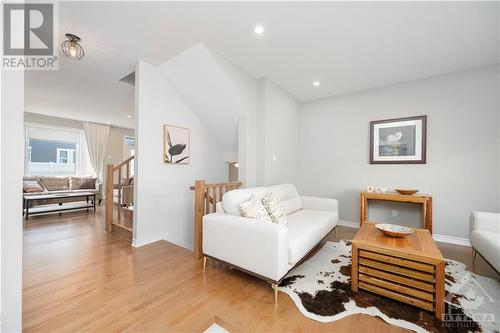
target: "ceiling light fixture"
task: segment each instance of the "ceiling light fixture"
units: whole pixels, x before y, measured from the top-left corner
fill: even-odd
[[[127,115],[127,118],[131,119],[133,117],[131,115]]]
[[[314,80],[313,85],[317,87],[318,86],[320,86],[320,81],[315,81]]]
[[[254,32],[258,35],[262,35],[264,33],[265,29],[262,25],[257,25],[256,27],[255,25]]]
[[[82,41],[79,37],[70,33],[66,33],[65,36],[69,39],[62,42],[61,47],[62,52],[69,58],[73,60],[79,60],[83,58],[84,54],[84,50],[83,48],[78,42]]]

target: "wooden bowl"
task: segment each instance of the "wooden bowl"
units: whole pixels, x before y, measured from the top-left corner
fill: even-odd
[[[413,229],[412,229],[408,227],[390,224],[376,224],[375,227],[382,232],[387,235],[392,237],[396,237],[400,238],[408,236],[414,233]]]
[[[412,195],[418,192],[420,190],[414,189],[395,189],[397,192],[403,195]]]

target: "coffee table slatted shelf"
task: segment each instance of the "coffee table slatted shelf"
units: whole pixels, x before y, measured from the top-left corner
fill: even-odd
[[[416,229],[414,234],[405,238],[394,238],[383,234],[375,228],[373,223],[364,223],[352,241],[352,273],[351,286],[354,291],[361,289],[403,302],[435,313],[436,317],[441,319],[444,309],[444,259],[427,229]]]

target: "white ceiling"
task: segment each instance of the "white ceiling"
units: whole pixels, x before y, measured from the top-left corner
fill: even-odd
[[[499,62],[499,2],[252,2],[206,2],[200,3],[174,2],[60,2],[60,39],[67,31],[81,36],[86,54],[83,60],[74,62],[61,57],[60,71],[26,72],[26,111],[84,120],[108,122],[118,126],[133,127],[133,119],[127,119],[126,114],[134,114],[133,87],[117,80],[133,71],[135,61],[139,58],[157,65],[202,41],[256,77],[268,77],[287,90],[300,101],[304,101],[417,79],[492,64]],[[252,30],[257,23],[267,28],[263,36],[256,36]],[[311,85],[314,80],[322,81],[318,88]]]

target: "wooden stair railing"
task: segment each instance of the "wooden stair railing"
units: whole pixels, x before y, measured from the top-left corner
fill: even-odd
[[[194,256],[198,259],[202,257],[202,237],[203,233],[202,226],[202,220],[204,215],[215,212],[217,203],[221,201],[224,193],[234,189],[238,189],[243,184],[240,182],[216,183],[208,184],[203,180],[196,180],[195,185],[190,187],[190,190],[195,190],[195,205],[194,228]]]
[[[106,219],[107,231],[109,232],[113,231],[113,227],[117,227],[132,232],[132,227],[128,226],[123,223],[120,223],[122,219],[122,213],[124,209],[122,206],[122,192],[121,187],[126,186],[125,195],[125,201],[127,205],[130,203],[130,182],[131,178],[130,174],[131,170],[131,163],[134,159],[134,156],[132,156],[115,166],[111,164],[107,165],[106,197],[105,215]],[[114,219],[114,214],[113,191],[115,186],[114,182],[115,174],[116,173],[118,181],[118,186],[117,223]],[[125,177],[125,182],[123,185],[123,169],[125,169],[124,173]]]

